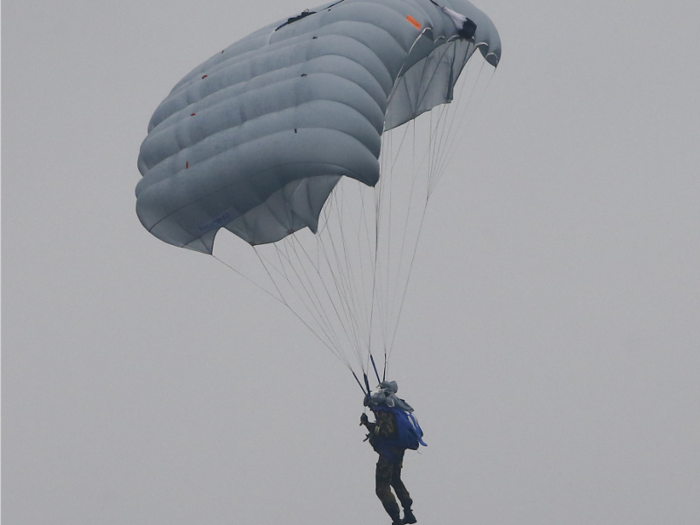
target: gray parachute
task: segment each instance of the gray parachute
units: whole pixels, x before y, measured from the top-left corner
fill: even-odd
[[[221,51],[183,78],[155,111],[137,161],[142,177],[136,188],[138,218],[149,232],[169,244],[211,254],[215,235],[222,226],[253,245],[275,242],[306,226],[315,233],[323,205],[343,175],[373,187],[380,178],[379,159],[382,133],[405,123],[437,105],[451,102],[454,84],[472,53],[478,48],[487,62],[496,67],[501,55],[500,37],[490,19],[466,0],[443,0],[440,5],[430,0],[339,0],[267,26]],[[465,17],[477,25],[473,36],[465,40],[460,23]]]

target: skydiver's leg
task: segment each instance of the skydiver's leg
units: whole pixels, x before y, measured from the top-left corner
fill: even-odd
[[[395,463],[387,459],[380,455],[379,459],[376,466],[376,495],[380,500],[386,511],[392,519],[394,523],[400,524],[400,510],[395,498],[391,491],[392,480],[395,468]]]
[[[400,501],[404,511],[411,509],[413,501],[401,478],[402,462],[395,464],[392,473],[391,485],[393,488],[399,501]]]

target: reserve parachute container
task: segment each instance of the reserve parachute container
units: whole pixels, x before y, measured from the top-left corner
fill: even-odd
[[[226,229],[250,245],[267,271],[273,294],[296,314],[352,371],[367,372],[373,351],[384,353],[384,368],[393,342],[424,211],[413,203],[416,173],[396,174],[394,178],[412,182],[408,197],[388,196],[395,147],[382,142],[384,134],[453,99],[455,83],[472,55],[478,50],[487,63],[495,67],[501,56],[500,39],[491,19],[466,0],[342,0],[304,11],[263,28],[220,51],[182,79],[153,113],[137,162],[142,177],[136,188],[138,218],[149,232],[166,243],[211,255],[218,231]],[[418,208],[419,226],[401,218],[401,226],[392,225],[392,214],[411,214],[410,208]],[[411,171],[431,171],[441,163],[434,150],[426,163],[416,162]],[[252,250],[240,242],[240,250]],[[414,133],[412,141],[423,140]]]

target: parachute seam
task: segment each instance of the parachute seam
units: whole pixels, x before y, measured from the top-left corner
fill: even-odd
[[[206,73],[208,76],[221,73],[237,66],[241,66],[272,54],[279,49],[265,49],[265,52],[261,52],[256,55],[232,62],[237,56],[215,65],[223,67],[216,67],[212,72],[212,69],[203,69],[198,71],[194,74],[190,73],[193,77],[179,89],[170,93],[163,102],[180,94],[195,83],[201,80],[201,74]],[[392,76],[386,65],[370,47],[360,40],[352,36],[344,34],[328,34],[323,36],[333,38],[347,38],[356,42],[368,50],[376,57],[378,61],[384,68],[390,79]],[[399,47],[403,49],[403,47],[393,35],[384,29],[373,25],[367,22],[351,21],[342,21],[342,23],[355,23],[369,26],[377,30],[385,33],[396,42]],[[281,48],[288,47],[292,52],[295,47],[308,42],[308,33],[299,36],[300,42],[295,42],[291,44],[286,44]],[[206,98],[211,95],[229,87],[240,84],[241,83],[229,85],[207,94],[202,98],[195,102],[188,103],[187,107]],[[247,80],[240,83],[248,82],[263,75],[286,68],[284,66],[266,71]],[[157,124],[153,125],[153,130],[174,113],[171,113]],[[319,55],[319,57],[326,56],[344,56],[335,53]],[[369,71],[367,67],[353,59],[349,57],[345,57],[356,62]],[[296,64],[303,64],[310,61],[307,59]],[[257,52],[261,51],[265,47],[254,50]],[[334,24],[329,24],[328,28]],[[304,37],[303,41],[300,37]],[[225,68],[222,64],[226,64]]]
[[[259,89],[271,88],[281,83],[290,81],[296,79],[296,71],[292,70],[305,63],[301,62],[285,68],[279,68],[257,76],[246,81],[231,85],[211,93],[198,101],[189,104],[175,111],[163,120],[149,132],[149,137],[154,137],[179,124],[188,118],[192,111],[200,112],[211,110],[236,98],[252,93]],[[268,74],[276,73],[285,69],[289,69],[292,76],[280,79],[274,82],[265,84],[260,86],[254,86],[203,108],[196,106],[214,94],[219,94],[223,91],[248,84],[263,77]],[[383,93],[384,89],[375,75],[366,67],[361,63],[351,58],[338,54],[334,53],[332,54],[322,55],[306,62],[308,63],[319,58],[328,57],[338,57],[346,59],[356,64],[367,72],[367,73],[376,83]],[[332,75],[356,84],[364,90],[361,84],[351,79],[336,73],[321,71],[311,73],[312,75],[321,74],[325,74]],[[168,120],[173,120],[168,125],[164,126]],[[270,111],[268,114],[275,113]],[[375,98],[370,95],[373,100]]]
[[[318,26],[302,34],[307,35],[313,32],[317,32],[322,31],[326,28],[341,23],[356,23],[369,25],[390,35],[405,52],[407,51],[399,40],[400,36],[400,32],[398,33],[399,37],[395,36],[388,28],[371,23],[364,20],[356,20],[348,18],[341,18],[333,21],[323,26]],[[384,5],[379,5],[376,3],[359,1],[361,2],[353,2],[345,5],[352,6],[366,6],[364,12],[375,11],[377,15],[372,18],[376,21],[386,20],[386,17],[382,17],[380,12],[385,10],[392,11],[396,14],[396,21],[403,21],[406,13],[398,10],[392,6]],[[276,43],[285,41],[288,39],[281,39]],[[290,38],[296,38],[302,35],[296,35]]]
[[[397,17],[404,21],[407,12],[399,10],[392,5],[382,5],[382,7],[392,11],[396,13]],[[354,2],[353,5],[361,5],[370,6],[374,8],[378,7],[377,4],[369,2],[365,2],[359,1],[361,2]],[[426,16],[432,23],[432,18],[424,11],[418,8],[416,11],[422,11]],[[415,9],[416,8],[415,4],[411,3]],[[408,49],[404,49],[405,52],[408,52]],[[387,30],[385,31],[390,34],[392,34]],[[397,42],[398,42],[398,39],[394,38]]]
[[[167,98],[178,93],[191,84],[196,81],[201,74],[214,74],[233,65],[248,61],[258,53],[262,56],[272,53],[280,48],[290,47],[298,44],[297,40],[302,41],[306,38],[307,34],[302,34],[286,40],[281,40],[272,44],[266,41],[262,43],[259,47],[249,50],[237,55],[229,55],[223,60],[214,64],[208,68],[202,68],[208,61],[198,67],[186,75],[175,87],[169,94]],[[253,35],[250,35],[237,43],[244,42]],[[220,53],[210,58],[209,60],[220,56]]]
[[[257,172],[241,178],[229,184],[227,184],[203,195],[197,199],[175,209],[165,215],[151,226],[146,229],[151,232],[157,225],[166,220],[172,215],[185,208],[203,200],[211,195],[219,192],[233,185],[239,184],[245,180],[250,178],[283,166],[298,164],[318,164],[336,167],[353,174],[355,179],[362,182],[360,175],[344,166],[328,162],[285,162]],[[149,190],[168,180],[169,179],[166,179],[146,188],[144,192]],[[200,235],[181,245],[184,246],[201,237]],[[356,140],[355,137],[341,131],[335,130]],[[240,215],[243,216],[251,210],[248,210]],[[180,170],[180,173],[185,170]]]
[[[144,179],[148,176],[149,172],[163,163],[183,155],[183,153],[207,140],[212,140],[219,135],[236,128],[270,115],[270,113],[246,121],[243,123],[223,129],[196,142],[163,159],[153,166],[143,175]],[[239,144],[233,148],[229,148],[212,156],[204,158],[201,162],[205,162],[231,150],[277,134],[295,129],[293,125],[287,129],[281,130],[277,130],[273,132]],[[317,99],[317,100],[306,102],[305,104],[316,102],[320,100],[338,104],[348,108],[356,113],[366,120],[372,129],[376,131],[369,118],[360,111],[344,102],[327,99]],[[363,145],[366,149],[370,149],[362,141],[346,132],[337,129],[316,127],[312,128],[300,128],[296,126],[297,129],[322,129],[336,131],[352,137]],[[183,170],[178,170],[158,181],[156,184]],[[200,163],[196,161],[189,161],[189,167],[190,169]],[[292,109],[300,106],[289,106],[286,110]],[[377,132],[380,137],[381,133]]]

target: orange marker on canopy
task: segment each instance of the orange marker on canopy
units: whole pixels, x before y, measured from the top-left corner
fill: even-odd
[[[406,20],[410,23],[417,29],[421,29],[422,26],[421,25],[416,19],[409,15],[407,15]]]

